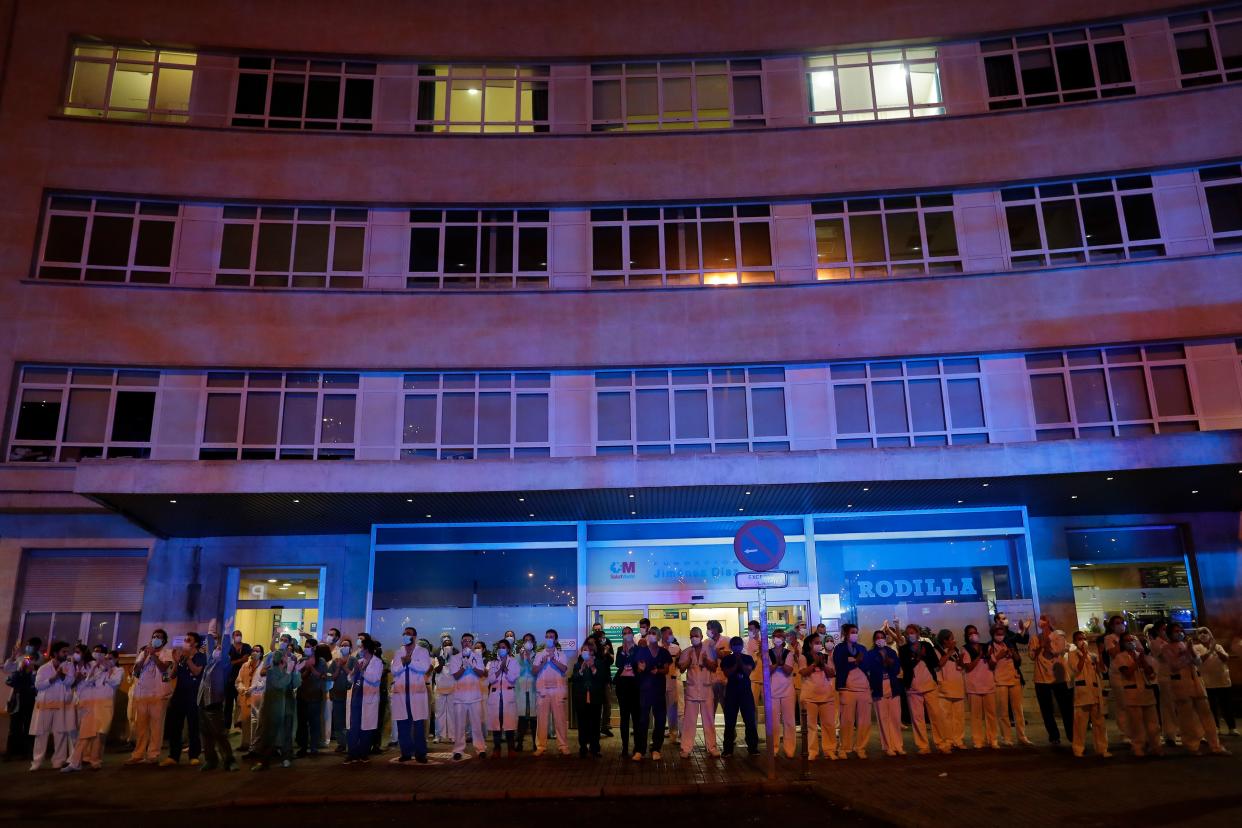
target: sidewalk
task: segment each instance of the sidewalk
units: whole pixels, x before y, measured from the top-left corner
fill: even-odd
[[[141,810],[160,811],[355,802],[617,798],[641,792],[657,797],[721,797],[738,793],[813,796],[871,818],[908,826],[936,823],[1038,828],[1125,824],[1242,825],[1242,739],[1227,739],[1233,757],[1194,757],[1175,747],[1164,759],[1133,759],[1116,739],[1114,759],[1074,759],[1067,750],[1051,749],[1034,735],[1036,747],[957,752],[948,756],[884,757],[873,740],[871,758],[810,762],[810,781],[801,781],[801,761],[778,758],[778,782],[767,783],[765,756],[711,759],[699,744],[689,760],[681,760],[672,744],[661,762],[622,760],[617,739],[604,740],[605,757],[597,760],[523,753],[512,759],[469,759],[455,764],[439,745],[430,765],[392,764],[393,750],[364,765],[344,766],[334,753],[297,761],[291,770],[276,766],[267,772],[200,772],[184,763],[176,768],[122,767],[126,754],[108,754],[103,771],[62,774],[47,769],[29,774],[25,762],[0,763],[0,813],[5,817],[64,817],[102,811],[118,815]]]

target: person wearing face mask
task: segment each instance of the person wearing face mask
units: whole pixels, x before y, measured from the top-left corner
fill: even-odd
[[[343,763],[348,765],[369,763],[375,732],[379,729],[380,686],[383,678],[384,666],[379,654],[379,643],[368,636],[359,642],[357,658],[352,659],[349,698],[346,705],[347,756]]]
[[[486,677],[486,665],[475,649],[475,642],[472,634],[466,633],[460,637],[460,651],[451,657],[447,670],[454,680],[452,699],[453,710],[452,717],[455,727],[453,760],[460,761],[465,755],[468,731],[479,758],[485,758],[487,745],[480,705],[483,698],[479,680]]]
[[[761,721],[764,713],[763,702],[763,684],[764,660],[761,656],[762,645],[761,636],[761,626],[758,620],[753,619],[748,622],[747,629],[747,634],[744,645],[746,654],[751,657],[756,666],[750,678],[752,696],[757,715]]]
[[[5,758],[10,760],[19,759],[31,760],[33,740],[30,734],[30,722],[37,696],[34,683],[36,672],[43,662],[42,639],[38,637],[31,637],[26,642],[15,647],[12,655],[3,665],[7,685],[12,689],[8,703],[9,731],[7,739]]]
[[[537,706],[536,757],[545,753],[549,723],[553,725],[558,746],[562,756],[570,753],[567,736],[567,711],[566,706],[567,688],[566,679],[569,669],[566,657],[560,649],[558,631],[550,629],[545,632],[545,647],[536,654],[532,667],[536,680]]]
[[[952,632],[946,628],[937,633],[935,653],[940,676],[939,689],[940,704],[942,713],[942,732],[945,743],[952,748],[965,749],[965,705],[966,693],[961,651]]]
[[[844,624],[841,631],[843,640],[833,651],[833,662],[836,673],[836,688],[839,694],[840,718],[840,757],[845,758],[851,751],[860,759],[866,759],[866,750],[870,732],[873,701],[871,683],[867,673],[863,668],[867,651],[858,641],[858,627],[853,624]]]
[[[777,629],[772,638],[772,646],[765,655],[764,664],[770,675],[769,684],[772,696],[771,707],[772,721],[773,750],[778,751],[783,746],[787,758],[793,758],[796,748],[796,704],[793,677],[799,661],[794,650],[786,646],[786,631]]]
[[[1067,660],[1073,681],[1073,699],[1075,715],[1072,731],[1072,748],[1074,756],[1080,758],[1084,755],[1087,727],[1089,722],[1093,733],[1095,755],[1104,758],[1109,757],[1107,732],[1102,710],[1103,704],[1102,686],[1098,666],[1098,656],[1089,650],[1086,633],[1079,631],[1073,635],[1074,650],[1068,654]]]
[[[300,675],[300,685],[297,691],[296,706],[296,724],[295,741],[298,748],[296,757],[315,756],[319,754],[323,716],[322,710],[326,693],[326,686],[329,680],[328,661],[332,651],[325,645],[318,644],[314,638],[306,637],[303,646],[303,658],[296,664]]]
[[[715,757],[720,755],[717,746],[714,722],[710,718],[711,700],[713,679],[718,666],[718,658],[715,648],[704,642],[702,630],[697,626],[690,629],[690,646],[680,651],[678,657],[678,667],[685,676],[684,701],[681,724],[680,753],[682,758],[688,758],[695,742],[697,724],[701,719],[705,746],[709,755]]]
[[[156,629],[153,633],[149,645],[143,647],[135,660],[132,671],[135,680],[130,692],[134,710],[134,751],[126,764],[157,763],[164,733],[165,718],[172,688],[168,672],[173,665],[174,659],[166,648],[167,634],[163,629]]]
[[[104,744],[111,726],[115,694],[123,679],[123,670],[116,664],[120,653],[110,653],[102,646],[96,646],[88,658],[79,664],[79,668],[84,671],[84,676],[79,680],[76,688],[78,724],[78,738],[70,759],[61,771],[79,771],[83,764],[95,770],[101,769]]]
[[[900,677],[901,666],[900,661],[883,632],[876,632],[873,638],[874,646],[864,655],[862,669],[868,677],[879,730],[881,747],[888,757],[905,754],[901,727],[901,698],[904,692],[904,686]]]
[[[1167,746],[1181,743],[1177,708],[1169,663],[1161,654],[1169,642],[1166,622],[1159,619],[1153,623],[1144,626],[1142,639],[1148,652],[1155,662],[1157,681],[1156,691],[1157,703],[1157,711],[1165,744]]]
[[[1108,619],[1105,634],[1098,639],[1097,646],[1109,685],[1109,706],[1112,717],[1122,735],[1124,741],[1128,742],[1132,739],[1129,730],[1129,718],[1123,698],[1123,685],[1126,683],[1119,672],[1113,669],[1112,662],[1122,651],[1120,642],[1122,637],[1126,632],[1126,622],[1122,616],[1114,615]]]
[[[392,718],[396,722],[400,755],[391,760],[398,763],[408,762],[411,758],[421,764],[427,762],[426,723],[429,714],[426,678],[431,668],[431,656],[427,649],[418,644],[417,631],[414,627],[406,627],[403,632],[400,645],[393,654],[391,666],[392,684],[390,695]]]
[[[263,660],[258,671],[264,683],[257,728],[252,745],[252,752],[258,761],[251,767],[251,771],[266,771],[276,753],[280,754],[282,767],[291,767],[293,759],[292,748],[295,700],[292,692],[300,685],[301,676],[297,668],[297,659],[290,634],[281,634],[275,647]]]
[[[197,704],[199,719],[199,729],[202,735],[205,761],[201,769],[206,772],[221,766],[225,772],[238,770],[229,738],[229,720],[224,713],[226,688],[230,686],[231,658],[217,637],[215,620],[209,624],[205,645],[206,662],[198,689]]]
[[[835,684],[836,673],[829,653],[824,651],[821,634],[815,633],[809,636],[804,643],[798,671],[802,678],[802,688],[801,701],[805,717],[805,735],[808,745],[808,759],[814,761],[822,749],[823,755],[831,760],[837,759],[836,721],[838,705]]]
[[[243,633],[239,630],[233,630],[227,652],[229,662],[228,679],[223,706],[224,717],[230,728],[236,726],[241,718],[238,714],[238,692],[236,688],[236,683],[242,667],[248,662],[252,648],[249,644],[245,643]]]
[[[728,640],[729,651],[719,659],[716,674],[725,676],[724,711],[725,719],[724,742],[722,756],[732,756],[736,740],[736,722],[739,711],[743,717],[745,742],[749,756],[759,754],[755,705],[750,687],[750,677],[755,667],[752,659],[745,651],[745,643],[741,637],[735,636]],[[708,640],[704,645],[705,649],[716,650]]]
[[[494,659],[487,665],[487,729],[492,732],[494,755],[501,758],[502,735],[508,747],[508,754],[511,759],[516,751],[515,734],[517,723],[517,700],[516,687],[521,674],[519,659],[512,651],[513,642],[509,634],[496,644]]]
[[[35,673],[35,686],[38,694],[35,703],[29,731],[35,738],[31,771],[40,770],[45,753],[52,747],[52,768],[58,770],[69,760],[71,751],[77,739],[77,714],[74,705],[74,687],[79,677],[68,643],[57,640],[49,649],[49,658]]]
[[[490,693],[490,688],[484,675],[479,682],[480,694],[478,705],[480,720],[486,727],[488,715],[488,697]],[[474,643],[474,652],[477,659],[484,667],[485,675],[488,662],[488,655],[484,643],[477,639]],[[488,736],[486,729],[481,737],[485,744]]]
[[[332,737],[336,730],[333,720],[333,706],[331,702],[331,693],[335,680],[331,670],[332,663],[338,656],[338,644],[341,638],[340,629],[330,626],[321,643],[329,648],[329,655],[324,659],[329,673],[324,683],[325,701],[322,706],[321,731],[321,747],[325,749],[331,746]]]
[[[613,682],[618,701],[621,738],[621,757],[627,759],[630,755],[630,743],[632,734],[637,745],[637,728],[639,709],[637,658],[637,646],[634,633],[631,627],[625,625],[622,629],[622,645],[616,652],[614,662],[615,670]]]
[[[1222,745],[1200,673],[1201,660],[1188,642],[1183,626],[1177,622],[1172,622],[1168,629],[1169,641],[1161,653],[1168,665],[1180,730],[1183,735],[1183,745],[1190,753],[1200,753],[1202,742],[1206,742],[1212,754],[1225,755],[1230,754]]]
[[[946,739],[939,688],[940,660],[932,646],[921,639],[919,626],[910,623],[904,630],[905,642],[897,649],[902,671],[901,677],[907,701],[911,726],[917,751],[922,755],[930,754],[933,741],[939,752],[950,753],[953,745]],[[929,721],[931,736],[929,740],[928,729]]]
[[[1210,628],[1200,627],[1195,632],[1194,652],[1201,659],[1200,672],[1208,697],[1210,709],[1218,728],[1222,719],[1227,727],[1230,735],[1237,736],[1238,732],[1231,702],[1231,681],[1228,663],[1229,654],[1215,639]]]
[[[168,741],[169,755],[160,763],[160,767],[173,767],[181,760],[183,731],[188,732],[188,749],[190,766],[200,765],[201,744],[197,700],[202,674],[206,664],[206,656],[201,652],[202,638],[197,632],[187,632],[183,638],[182,648],[175,652],[174,683],[165,718],[165,737]]]
[[[1056,629],[1048,615],[1041,615],[1038,624],[1038,633],[1030,643],[1029,652],[1034,664],[1035,694],[1050,744],[1059,746],[1061,738],[1057,722],[1058,710],[1067,736],[1072,742],[1072,730],[1074,718],[1073,692],[1069,683],[1069,669],[1065,658],[1067,649],[1064,633]]]
[[[525,633],[515,653],[509,653],[516,656],[519,669],[519,675],[515,691],[515,711],[517,718],[517,738],[515,751],[523,752],[526,734],[530,734],[533,750],[535,741],[536,718],[538,705],[533,668],[536,651],[536,642],[533,633]]]
[[[712,619],[706,623],[707,638],[704,642],[705,646],[711,646],[716,650],[717,658],[717,670],[713,679],[710,721],[714,722],[717,710],[723,706],[728,684],[721,665],[724,657],[732,652],[731,645],[731,640],[723,636],[723,626],[718,620]],[[761,665],[761,659],[755,657],[754,661],[756,665]]]
[[[665,729],[666,711],[665,703],[667,674],[672,659],[667,651],[659,646],[658,631],[652,628],[647,631],[646,646],[638,646],[635,651],[635,668],[638,679],[639,713],[635,742],[635,752],[631,758],[640,762],[647,751],[649,732],[651,750],[650,755],[653,760],[660,760]]]
[[[598,644],[596,638],[588,636],[571,671],[570,686],[578,727],[579,758],[584,758],[589,755],[598,758],[600,754],[600,736],[599,719],[608,668],[597,655]]]
[[[1163,746],[1160,734],[1155,695],[1156,675],[1154,661],[1143,650],[1141,643],[1133,634],[1123,632],[1118,638],[1118,650],[1112,661],[1112,669],[1117,671],[1122,682],[1121,691],[1130,737],[1130,745],[1133,755],[1140,757],[1150,753],[1158,756],[1163,755]]]
[[[615,659],[615,653],[613,644],[605,634],[602,624],[598,622],[592,625],[592,637],[596,637],[598,657],[607,665],[605,691],[602,697],[600,714],[601,722],[600,732],[602,737],[608,738],[614,735],[611,728],[612,705],[612,665]]]
[[[974,625],[967,625],[963,632],[966,643],[961,652],[961,661],[966,692],[970,710],[972,744],[975,749],[988,748],[999,748],[997,720],[997,698],[995,676],[987,657],[987,649]]]
[[[334,752],[340,755],[347,752],[347,742],[346,711],[351,685],[351,676],[354,662],[353,645],[351,638],[338,638],[332,653],[332,659],[328,666],[328,676],[330,683],[329,696],[331,712],[332,739],[336,744]]]
[[[665,626],[660,629],[660,646],[670,654],[670,663],[666,680],[666,693],[665,698],[667,733],[667,739],[673,744],[678,744],[680,731],[678,724],[683,695],[682,683],[677,663],[681,648],[670,627]]]
[[[452,743],[455,739],[456,724],[454,718],[455,707],[452,703],[451,697],[455,687],[455,680],[448,666],[457,651],[449,637],[446,633],[441,639],[440,649],[433,655],[433,679],[435,691],[435,720],[434,725],[435,741],[439,743]]]
[[[256,702],[261,701],[261,685],[258,693],[254,693],[254,686],[264,651],[262,645],[255,645],[240,670],[235,684],[237,691],[238,704],[237,709],[238,722],[241,733],[241,740],[238,751],[242,754],[250,753],[254,714],[258,711]]]
[[[1020,655],[1017,650],[1006,643],[1008,630],[999,624],[994,624],[991,630],[992,641],[988,646],[987,658],[992,669],[996,685],[997,712],[1002,744],[1006,746],[1014,746],[1011,728],[1016,729],[1017,741],[1024,745],[1032,745],[1025,732],[1025,720],[1022,705],[1022,687],[1019,673]],[[1012,716],[1013,725],[1009,724]]]

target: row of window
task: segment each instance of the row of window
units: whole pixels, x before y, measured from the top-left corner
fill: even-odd
[[[541,209],[413,209],[264,205],[213,207],[218,251],[211,251],[214,284],[229,287],[362,289],[367,276],[384,272],[371,264],[370,239],[379,230],[399,234],[404,248],[384,259],[390,269],[405,267],[405,286],[410,289],[535,288],[551,287],[553,214]],[[773,205],[766,204],[663,207],[604,207],[590,210],[590,278],[596,288],[755,284],[776,282]],[[998,191],[1008,266],[1015,269],[1166,256],[1152,175],[1141,175],[1011,187]],[[954,193],[820,200],[810,203],[816,278],[825,280],[946,275],[963,272]],[[43,279],[171,284],[187,204],[51,194],[47,200],[36,276]],[[1242,247],[1242,164],[1198,169],[1198,183],[1215,250]]]
[[[9,462],[72,462],[89,458],[150,458],[154,434],[193,428],[185,440],[202,460],[353,459],[361,446],[395,447],[399,457],[410,460],[544,457],[552,455],[554,390],[551,372],[409,373],[398,377],[337,372],[210,371],[201,373],[196,413],[187,421],[184,375],[176,379],[175,425],[160,426],[160,395],[170,389],[161,371],[31,366],[21,369],[7,455]],[[741,367],[610,370],[595,372],[591,441],[596,455],[790,451],[795,411],[787,369],[778,365]],[[1024,355],[1030,399],[998,403],[1028,407],[1038,441],[1196,431],[1201,429],[1199,395],[1183,343],[1036,352]],[[992,442],[984,356],[957,356],[831,363],[826,366],[834,445],[838,448],[965,445]],[[362,406],[368,388],[378,394]],[[1242,386],[1242,358],[1235,380]]]
[[[600,132],[699,129],[762,126],[766,123],[762,59],[715,59],[592,64],[590,71],[591,129]],[[1049,105],[1135,94],[1126,33],[1121,24],[1021,34],[982,41],[980,49],[989,107],[993,110]],[[233,76],[231,125],[273,129],[372,131],[376,125],[378,63],[325,58],[238,56]],[[549,64],[393,64],[409,73],[409,130],[417,132],[532,133],[550,130]],[[867,49],[804,57],[806,122],[824,124],[946,114],[938,74],[937,49],[934,45]],[[174,122],[189,121],[194,69],[199,56],[193,52],[83,42],[75,45],[63,110],[68,115]],[[1242,79],[1242,5],[1171,16],[1168,21],[1181,84],[1185,87]]]

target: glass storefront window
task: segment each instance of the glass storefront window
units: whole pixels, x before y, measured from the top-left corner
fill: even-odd
[[[266,601],[298,601],[319,599],[319,581],[320,573],[318,568],[294,569],[242,569],[239,575],[237,601],[261,600]]]
[[[1109,527],[1067,530],[1066,538],[1078,627],[1088,631],[1100,628],[1112,614],[1127,617],[1133,631],[1160,617],[1190,624],[1196,616],[1193,587],[1186,561],[1181,528],[1169,525]]]

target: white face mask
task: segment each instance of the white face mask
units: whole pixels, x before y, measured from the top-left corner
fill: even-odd
[[[157,637],[153,637],[151,640],[151,646],[157,649],[163,646],[164,642],[163,638]]]
[[[700,644],[702,640],[701,636],[692,636],[691,639],[692,645],[696,646]]]
[[[649,645],[656,645],[658,642],[658,637],[654,634],[649,634],[647,638]]]
[[[497,658],[503,658],[507,657],[508,653],[507,648],[497,648]]]
[[[550,637],[545,639],[546,648],[553,649],[556,647],[556,639]]]
[[[582,650],[581,656],[584,661],[591,661],[593,657],[591,652],[588,650]]]
[[[75,652],[72,655],[72,659],[74,663],[80,663],[82,659],[81,653]]]
[[[403,635],[402,638],[403,644],[407,646],[413,644],[413,637],[409,635]]]
[[[631,633],[626,633],[623,637],[624,642],[627,643],[632,644],[634,640],[634,635]]]
[[[979,641],[979,636],[976,632],[969,635],[969,642],[976,645]]]
[[[849,634],[849,642],[852,644],[856,644],[858,641],[858,633],[854,632]]]
[[[774,645],[776,649],[780,649],[784,647],[785,643],[784,637],[776,637],[774,640]]]
[[[822,648],[820,644],[816,643],[811,645],[812,653],[818,654],[821,652]]]
[[[535,646],[534,641],[526,641],[524,644],[524,649],[528,652],[533,651]]]
[[[348,656],[350,652],[351,648],[349,645],[342,645],[339,649],[341,656]]]

